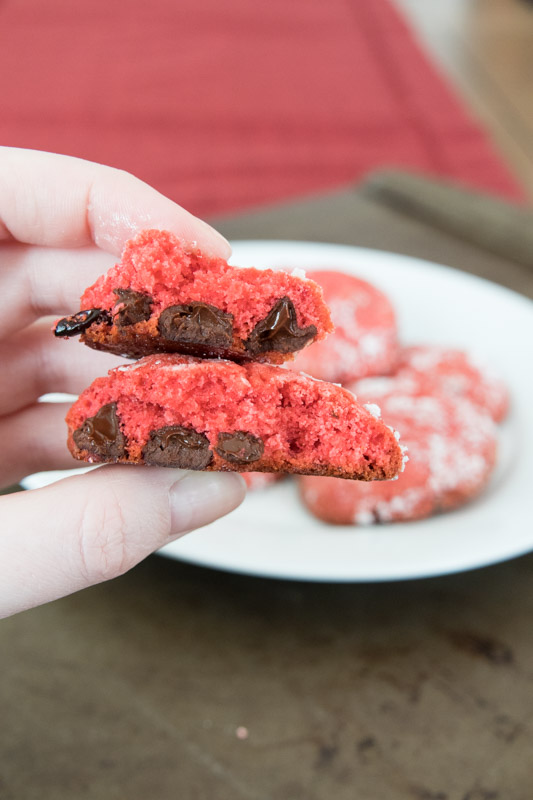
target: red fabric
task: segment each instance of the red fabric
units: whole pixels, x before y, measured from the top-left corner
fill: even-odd
[[[0,4],[0,143],[62,152],[128,169],[203,217],[352,183],[377,166],[400,166],[455,179],[511,199],[522,200],[523,194],[477,125],[424,56],[388,0],[227,0],[129,0],[95,0],[85,5],[66,0],[21,0]]]

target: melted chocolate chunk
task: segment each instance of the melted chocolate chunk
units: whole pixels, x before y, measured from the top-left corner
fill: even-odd
[[[289,297],[284,297],[277,301],[267,316],[255,326],[245,344],[248,351],[255,354],[274,350],[283,353],[295,352],[301,349],[317,335],[317,328],[313,325],[303,328],[298,327],[296,312],[294,305]]]
[[[242,431],[236,431],[231,433],[220,433],[218,436],[216,451],[221,457],[230,462],[235,463],[250,463],[259,460],[263,454],[264,450],[264,445],[261,439],[253,434]]]
[[[93,417],[86,419],[82,426],[73,433],[73,438],[76,445],[80,450],[85,450],[95,455],[107,458],[118,458],[126,455],[125,447],[126,439],[120,429],[116,403],[110,403],[103,406]]]
[[[107,311],[99,308],[94,308],[80,311],[76,314],[68,316],[59,320],[54,329],[54,335],[58,337],[69,337],[78,335],[82,333],[91,325],[96,322],[104,322],[111,325],[111,317]]]
[[[207,436],[193,429],[179,426],[168,426],[151,432],[149,439],[143,450],[143,456],[145,464],[196,470],[201,470],[208,466],[213,456]]]
[[[115,289],[114,294],[116,295],[121,308],[115,316],[115,321],[119,327],[124,327],[129,326],[150,319],[153,299],[149,295],[128,289]]]
[[[233,341],[233,314],[226,313],[214,306],[201,302],[194,302],[183,305],[171,306],[163,310],[159,318],[158,327],[161,334],[165,339],[188,345],[195,345],[222,348],[229,348]]]

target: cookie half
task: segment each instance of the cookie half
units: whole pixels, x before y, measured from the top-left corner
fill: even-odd
[[[174,352],[207,358],[219,357],[243,362],[252,361],[282,363],[311,343],[322,339],[334,329],[320,287],[312,281],[281,271],[233,267],[224,260],[186,249],[178,238],[165,231],[146,230],[126,244],[121,260],[84,293],[81,299],[81,311],[57,322],[54,330],[55,336],[66,337],[82,334],[82,342],[93,348],[135,358],[161,352]]]
[[[402,468],[402,452],[394,432],[357,402],[351,393],[337,386],[268,365],[205,360],[184,356],[166,355],[148,357],[130,365],[116,368],[97,380],[80,396],[67,415],[69,429],[68,446],[75,458],[94,463],[109,462],[146,464],[202,470],[228,470],[242,472],[280,472],[325,475],[362,480],[390,479]]]

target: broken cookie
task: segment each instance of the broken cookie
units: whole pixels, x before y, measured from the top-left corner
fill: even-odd
[[[394,478],[402,468],[402,452],[394,432],[357,402],[351,393],[338,386],[268,365],[252,363],[240,365],[228,360],[208,361],[188,356],[164,354],[145,358],[133,364],[112,369],[105,378],[99,378],[80,396],[67,415],[69,430],[68,446],[75,458],[94,463],[112,462],[144,464],[192,469],[249,472],[284,472],[369,480],[380,480]]]
[[[263,270],[230,266],[224,259],[207,256],[198,250],[186,249],[178,238],[166,231],[146,230],[126,244],[121,260],[84,293],[81,299],[82,311],[58,321],[54,330],[55,336],[66,337],[81,334],[83,342],[92,348],[136,358],[156,353],[175,352],[205,358],[227,358],[238,362],[259,361],[280,364],[311,343],[322,340],[334,328],[320,288],[315,282],[281,271]]]

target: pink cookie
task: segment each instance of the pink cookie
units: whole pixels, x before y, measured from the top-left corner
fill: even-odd
[[[55,336],[66,337],[82,334],[82,341],[91,347],[127,356],[138,357],[160,352],[175,352],[204,357],[220,357],[243,361],[282,363],[312,342],[321,340],[334,328],[318,284],[283,271],[263,270],[230,266],[224,259],[210,257],[197,250],[185,249],[181,241],[167,231],[145,230],[126,244],[120,261],[85,291],[81,299],[81,311],[56,322]]]
[[[296,374],[279,367],[255,363],[240,365],[230,361],[197,359],[189,356],[163,354],[148,357],[110,371],[106,377],[97,379],[80,396],[67,415],[69,430],[68,446],[75,458],[91,462],[111,462],[145,464],[203,470],[306,473],[367,480],[387,479],[397,474],[402,464],[402,453],[393,432],[356,401],[351,393],[335,385]]]
[[[478,495],[486,485],[496,460],[496,427],[491,418],[467,400],[451,397],[399,395],[383,396],[380,402],[385,418],[401,432],[402,444],[407,446],[408,459],[405,469],[396,480],[371,484],[358,484],[330,478],[303,477],[299,482],[301,496],[306,506],[316,517],[329,523],[342,524],[364,524],[422,519],[438,512],[447,511],[462,505]]]
[[[380,397],[388,394],[392,391],[404,394],[440,394],[452,397],[463,397],[487,412],[496,422],[500,422],[506,415],[509,405],[509,393],[503,381],[491,374],[489,369],[478,366],[464,351],[431,345],[406,347],[400,351],[396,370],[392,378],[371,378],[355,383],[349,387],[361,399],[379,401]]]
[[[291,368],[325,380],[343,383],[370,375],[387,374],[394,368],[398,351],[397,328],[393,307],[385,295],[367,282],[347,274],[335,271],[308,271],[308,276],[322,287],[325,301],[329,307],[335,330],[327,339],[299,353]]]

